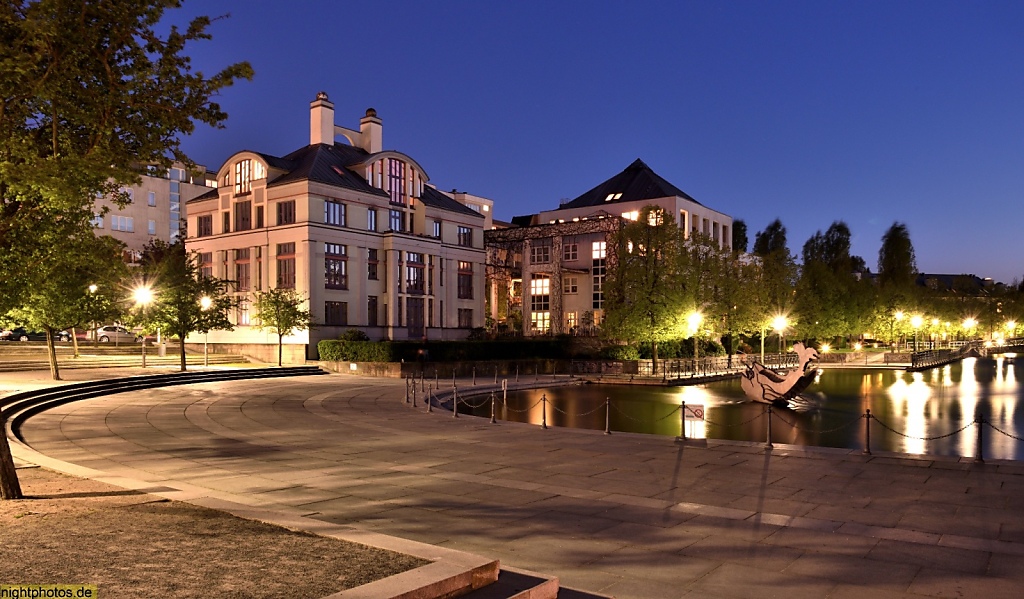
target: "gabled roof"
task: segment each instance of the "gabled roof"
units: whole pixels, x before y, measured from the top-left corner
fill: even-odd
[[[351,189],[369,194],[388,197],[387,193],[368,184],[364,178],[350,170],[349,166],[362,163],[369,155],[361,149],[342,144],[316,144],[303,147],[279,159],[291,165],[287,173],[269,183],[268,188],[299,181],[308,180]]]
[[[614,203],[656,199],[677,196],[699,204],[696,200],[657,174],[641,160],[637,159],[623,171],[569,202],[561,205],[558,209],[590,207]]]
[[[420,199],[424,205],[447,211],[484,218],[483,215],[456,201],[445,194],[428,185],[425,185]]]

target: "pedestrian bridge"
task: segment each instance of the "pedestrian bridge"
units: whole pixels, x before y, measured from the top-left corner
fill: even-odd
[[[919,371],[937,367],[961,360],[968,357],[986,357],[990,354],[1003,353],[1024,352],[1024,338],[1002,339],[998,345],[977,340],[967,342],[955,348],[930,350],[919,352],[914,352],[911,357],[911,366],[907,369],[911,371]]]

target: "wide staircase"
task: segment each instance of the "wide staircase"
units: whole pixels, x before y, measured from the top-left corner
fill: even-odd
[[[104,344],[94,345],[90,342],[78,344],[78,358],[71,343],[59,343],[55,349],[58,367],[62,369],[120,367],[142,367],[142,344]],[[49,369],[49,361],[46,344],[42,342],[0,342],[0,372],[5,372]],[[243,364],[249,360],[239,354],[220,354],[210,353],[205,360],[202,352],[186,351],[186,362],[187,366]],[[157,346],[146,346],[146,366],[176,366],[180,364],[179,346],[168,344],[164,356],[160,356]]]

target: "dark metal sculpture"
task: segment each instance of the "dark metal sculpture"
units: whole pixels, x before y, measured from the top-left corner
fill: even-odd
[[[812,347],[805,347],[803,343],[797,341],[793,348],[799,359],[799,366],[785,374],[781,374],[754,360],[750,361],[740,379],[741,387],[748,398],[753,401],[770,404],[786,404],[806,389],[813,381],[817,374],[816,363],[820,354]]]

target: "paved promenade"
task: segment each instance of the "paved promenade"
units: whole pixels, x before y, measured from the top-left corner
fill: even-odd
[[[991,462],[981,466],[946,458],[919,458],[778,446],[768,453],[758,444],[708,442],[708,448],[684,446],[664,437],[559,429],[462,417],[405,404],[403,380],[332,376],[197,385],[116,395],[67,405],[32,418],[24,430],[28,443],[44,455],[92,469],[107,481],[156,486],[170,497],[201,502],[223,500],[284,511],[501,559],[504,564],[559,576],[564,585],[624,597],[746,597],[821,598],[1020,597],[1024,576],[1024,464]]]

